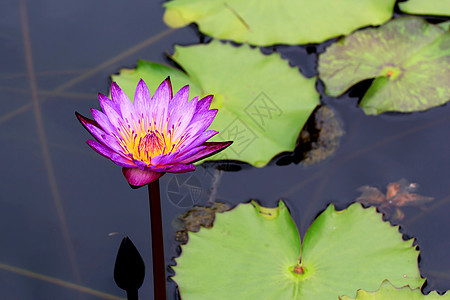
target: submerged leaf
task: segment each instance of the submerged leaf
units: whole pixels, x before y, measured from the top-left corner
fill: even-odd
[[[198,232],[201,227],[209,228],[213,226],[214,221],[216,213],[221,213],[226,211],[230,209],[230,208],[227,204],[219,202],[215,202],[212,206],[208,207],[202,206],[195,206],[184,214],[178,217],[179,221],[181,221],[181,230],[176,232],[175,240],[183,244],[187,243],[188,239],[188,231],[194,232]]]
[[[356,298],[345,296],[338,298],[341,300],[393,300],[391,299],[400,300],[432,300],[434,299],[439,300],[450,299],[450,293],[447,292],[446,294],[442,296],[438,294],[434,291],[427,295],[421,293],[420,289],[412,289],[408,286],[397,288],[391,284],[388,280],[385,280],[377,291],[373,292],[369,292],[362,290],[358,290]]]
[[[436,0],[407,0],[409,1],[399,3],[399,7],[402,11],[410,14],[427,15],[443,15],[450,16],[450,1]]]
[[[257,49],[252,49],[247,46],[235,47],[215,41],[209,44],[184,47],[176,46],[172,59],[182,67],[187,73],[150,62],[140,61],[137,70],[121,70],[120,74],[112,76],[113,80],[122,86],[128,95],[134,92],[136,82],[140,78],[150,81],[170,75],[176,89],[182,84],[189,84],[191,90],[190,94],[204,96],[213,93],[214,99],[210,108],[219,108],[219,112],[209,129],[220,131],[211,141],[233,140],[234,142],[226,152],[207,159],[229,159],[247,162],[258,167],[265,166],[278,152],[293,151],[297,136],[310,115],[319,102],[319,95],[315,89],[315,78],[308,79],[302,76],[297,69],[289,66],[278,54],[264,55]]]
[[[315,221],[308,230],[301,250],[300,239],[295,225],[284,203],[280,202],[278,208],[264,208],[253,202],[249,204],[241,204],[231,211],[216,215],[216,219],[213,228],[202,228],[198,233],[189,233],[189,241],[187,245],[182,246],[182,255],[176,259],[177,264],[174,268],[176,274],[173,279],[177,281],[182,299],[336,299],[341,295],[355,295],[358,289],[376,290],[384,279],[388,279],[396,285],[402,286],[409,285],[415,288],[420,287],[424,281],[420,276],[417,264],[418,252],[412,245],[412,241],[403,241],[398,229],[381,220],[381,215],[375,212],[375,208],[363,209],[360,204],[355,204],[342,211],[336,211],[331,204]]]
[[[372,28],[356,32],[331,45],[319,58],[319,74],[325,85],[327,95],[338,96],[360,81],[372,78],[376,78],[362,99],[360,105],[367,114],[377,114],[387,111],[409,112],[423,110],[443,104],[450,99],[450,87],[447,82],[450,77],[450,33],[439,26],[429,24],[419,17],[400,17],[378,28]]]
[[[388,20],[392,15],[395,0],[344,0],[322,1],[294,0],[275,1],[269,0],[249,0],[245,1],[237,0],[175,0],[164,3],[166,9],[164,20],[170,27],[181,27],[194,22],[198,24],[200,31],[213,37],[264,46],[276,44],[296,44],[319,43],[336,36],[348,34],[358,28],[369,25],[379,25]]]
[[[344,134],[343,126],[333,109],[327,106],[322,105],[314,112],[314,126],[312,126],[307,123],[299,135],[296,148],[294,152],[294,162],[298,163],[300,161],[305,165],[309,165],[317,163],[324,160],[333,154],[339,146],[341,136]]]
[[[383,213],[386,218],[394,221],[398,221],[404,219],[404,214],[399,208],[403,206],[418,206],[431,201],[435,198],[431,197],[423,196],[414,193],[418,187],[418,183],[410,183],[404,179],[400,179],[399,181],[390,183],[387,185],[386,194],[385,196],[378,188],[369,186],[363,186],[358,189],[362,194],[355,201],[359,202],[365,205],[373,206],[377,207],[380,212]]]

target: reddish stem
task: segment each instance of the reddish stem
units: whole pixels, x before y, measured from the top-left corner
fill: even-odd
[[[154,296],[154,300],[166,300],[166,283],[164,251],[163,232],[162,215],[159,184],[159,180],[157,180],[148,184],[149,196],[150,212],[151,232],[152,248],[153,270]]]

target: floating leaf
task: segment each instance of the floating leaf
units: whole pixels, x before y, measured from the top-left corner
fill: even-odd
[[[315,78],[308,79],[302,76],[296,68],[292,68],[278,54],[264,55],[257,49],[252,49],[248,46],[236,47],[214,41],[209,44],[184,47],[176,46],[175,53],[172,58],[186,71],[188,75],[174,69],[153,63],[140,61],[136,70],[121,70],[120,74],[111,76],[129,96],[133,95],[139,77],[148,83],[154,82],[153,89],[169,74],[176,89],[186,84],[190,84],[190,96],[214,94],[214,98],[211,107],[218,108],[219,112],[209,129],[220,131],[211,141],[233,140],[234,142],[225,153],[213,156],[208,159],[229,159],[247,162],[258,167],[265,166],[277,153],[294,150],[297,136],[310,115],[319,102],[319,95],[315,89]]]
[[[409,1],[399,3],[399,7],[402,11],[410,14],[427,15],[443,15],[450,16],[450,2],[441,0],[407,0]]]
[[[450,99],[450,87],[447,82],[450,77],[450,32],[438,26],[430,24],[417,17],[402,17],[394,20],[378,28],[372,28],[355,32],[329,47],[319,58],[319,74],[326,87],[325,92],[330,96],[339,96],[356,83],[369,78],[376,78],[362,99],[360,105],[367,114],[377,114],[387,111],[411,112],[423,110],[443,104]]]
[[[336,36],[348,34],[358,28],[369,25],[380,25],[391,18],[395,0],[344,0],[322,1],[294,0],[275,1],[269,0],[250,0],[246,1],[238,0],[175,0],[164,3],[166,9],[164,20],[170,27],[181,27],[194,22],[198,24],[200,31],[213,37],[264,46],[276,44],[296,44],[319,43]]]
[[[356,298],[352,298],[347,296],[340,297],[339,300],[393,300],[391,299],[399,300],[432,300],[434,299],[439,300],[450,299],[450,293],[446,293],[446,294],[442,296],[438,294],[434,291],[427,295],[421,293],[420,289],[412,289],[407,286],[401,288],[397,288],[392,285],[388,280],[384,280],[378,291],[373,292],[369,292],[362,290],[358,290]]]
[[[447,22],[443,22],[436,24],[440,27],[445,30],[450,30],[450,21],[445,21]]]
[[[421,286],[424,281],[420,276],[417,265],[418,252],[412,245],[412,241],[403,241],[398,229],[381,220],[381,215],[377,213],[374,208],[363,209],[360,204],[355,204],[342,211],[336,211],[331,204],[315,221],[307,231],[302,250],[297,229],[284,203],[280,202],[278,208],[264,208],[254,202],[250,204],[241,204],[231,211],[217,214],[213,228],[201,228],[199,232],[189,234],[189,242],[182,246],[182,254],[176,261],[174,280],[178,283],[181,296],[184,300],[197,299],[336,299],[341,295],[355,295],[358,289],[376,290],[385,278],[400,286],[409,285],[415,288]],[[302,257],[299,265],[300,253]]]

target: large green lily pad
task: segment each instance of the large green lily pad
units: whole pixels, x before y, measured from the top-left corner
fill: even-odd
[[[348,34],[358,28],[369,25],[379,25],[387,21],[392,15],[395,0],[338,0],[328,1],[286,0],[282,1],[262,0],[176,0],[163,3],[166,8],[164,20],[168,25],[175,28],[184,26],[193,22],[197,23],[201,32],[216,38],[224,39],[264,46],[276,44],[295,44],[320,43],[332,37]]]
[[[369,292],[362,290],[358,290],[356,298],[352,298],[347,296],[340,297],[339,300],[392,300],[435,300],[433,299],[439,300],[450,299],[450,293],[446,293],[446,294],[442,296],[438,294],[434,291],[426,295],[421,293],[420,289],[412,289],[407,286],[401,288],[397,288],[392,285],[388,280],[385,280],[377,291],[373,292]]]
[[[151,61],[139,60],[136,69],[121,69],[118,75],[111,75],[112,80],[117,82],[121,88],[128,95],[130,99],[134,99],[134,95],[137,84],[141,77],[146,83],[152,95],[153,95],[160,83],[169,76],[170,76],[172,87],[174,93],[187,84],[190,84],[190,95],[201,95],[201,90],[197,85],[192,83],[187,74],[177,69],[164,65],[152,62]]]
[[[443,15],[450,16],[450,1],[442,0],[407,0],[409,1],[399,3],[399,8],[403,11],[410,14],[427,15]]]
[[[183,85],[190,84],[190,97],[214,94],[214,99],[210,108],[218,108],[219,112],[209,129],[220,131],[211,141],[233,140],[235,142],[226,150],[208,159],[229,159],[247,162],[258,167],[266,165],[273,157],[281,152],[293,151],[298,134],[314,109],[319,103],[319,95],[315,89],[315,78],[304,78],[297,68],[290,67],[286,61],[282,60],[279,54],[264,55],[257,49],[252,49],[247,46],[235,47],[215,41],[209,44],[184,47],[176,46],[172,59],[186,71],[187,75],[178,70],[150,62],[140,61],[136,70],[121,70],[120,75],[113,75],[112,79],[118,83],[131,98],[140,77],[155,89],[169,74],[174,82],[174,91]]]
[[[241,204],[231,211],[216,215],[216,219],[213,228],[203,228],[198,232],[189,234],[188,244],[182,246],[182,254],[176,261],[174,280],[178,283],[181,296],[183,300],[196,299],[298,299],[319,300],[336,299],[342,295],[355,296],[358,289],[377,290],[384,279],[388,279],[396,285],[401,286],[409,285],[415,288],[420,287],[424,281],[420,276],[417,264],[418,252],[412,245],[412,240],[404,241],[397,227],[390,226],[374,208],[363,209],[360,204],[354,204],[339,212],[331,205],[319,216],[307,231],[302,248],[297,229],[284,203],[280,201],[278,208],[264,208],[253,202],[249,204]]]
[[[376,78],[359,104],[367,114],[377,114],[387,111],[409,112],[425,110],[429,108],[443,104],[450,99],[450,86],[448,82],[450,75],[450,32],[438,26],[430,24],[418,17],[401,17],[393,20],[383,26],[359,31],[346,37],[329,47],[319,58],[319,75],[326,87],[325,93],[332,96],[339,96],[355,84],[365,79]]]

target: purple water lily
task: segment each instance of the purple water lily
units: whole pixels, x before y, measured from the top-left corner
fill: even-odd
[[[195,170],[194,162],[218,152],[229,146],[233,142],[205,142],[219,132],[207,130],[217,113],[217,109],[209,109],[213,96],[209,95],[200,100],[196,97],[189,101],[189,86],[184,86],[173,96],[170,77],[161,83],[152,98],[144,80],[140,80],[136,89],[133,103],[114,81],[111,86],[111,99],[99,93],[99,101],[103,112],[91,108],[94,121],[75,113],[80,121],[96,140],[87,140],[88,145],[98,153],[110,159],[118,165],[123,167],[123,173],[129,183],[134,186],[141,186],[156,180],[165,173],[183,173]]]

